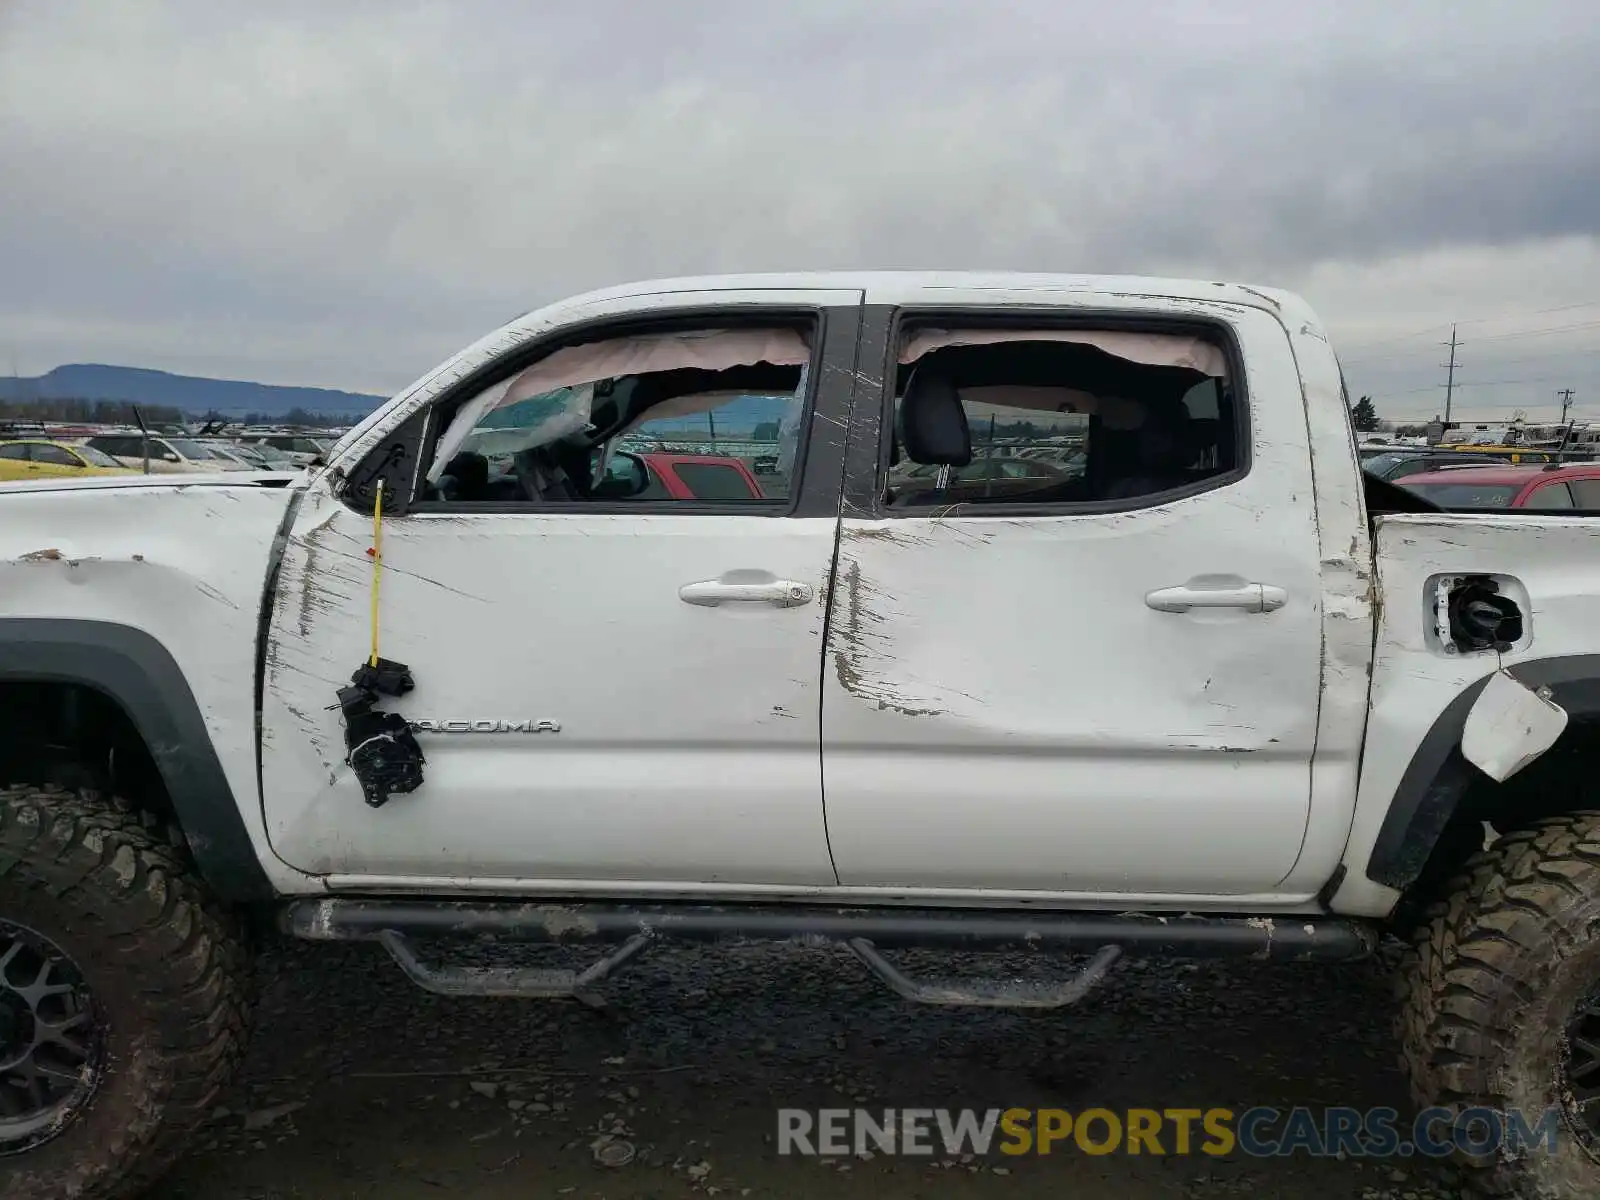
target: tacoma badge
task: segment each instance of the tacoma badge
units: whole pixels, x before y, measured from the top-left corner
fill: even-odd
[[[423,733],[560,733],[560,723],[548,720],[498,720],[488,719],[466,720],[437,720],[423,719],[409,723],[412,730]]]

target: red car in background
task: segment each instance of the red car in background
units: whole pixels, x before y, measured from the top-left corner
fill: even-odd
[[[704,499],[708,500],[765,499],[764,494],[755,476],[741,459],[723,456],[684,454],[657,451],[637,454],[650,472],[650,485],[637,499]]]
[[[1600,512],[1600,462],[1570,465],[1470,467],[1416,473],[1394,481],[1398,485],[1441,507],[1471,509],[1585,510]]]

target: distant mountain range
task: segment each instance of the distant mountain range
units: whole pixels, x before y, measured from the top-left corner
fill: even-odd
[[[250,413],[280,417],[295,409],[314,414],[357,417],[368,414],[388,397],[320,388],[275,385],[180,375],[157,370],[95,364],[70,364],[36,377],[0,377],[0,401],[80,400],[125,403],[178,409],[196,418],[213,412],[235,418]],[[649,430],[710,431],[714,427],[719,434],[748,435],[756,426],[780,422],[791,403],[787,396],[747,395],[730,399],[718,408],[713,418],[704,413],[658,419],[650,423]]]
[[[38,377],[0,377],[0,401],[62,399],[103,400],[174,407],[197,416],[212,412],[231,416],[256,413],[278,416],[297,408],[313,413],[336,415],[366,415],[387,397],[322,388],[287,386],[179,375],[157,370],[96,364],[69,364]]]

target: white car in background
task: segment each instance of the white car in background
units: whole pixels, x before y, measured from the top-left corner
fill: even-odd
[[[148,439],[149,471],[156,474],[201,473],[256,470],[261,469],[225,455],[206,443],[193,438],[153,436],[146,439],[137,434],[129,435],[97,435],[86,440],[85,445],[111,456],[124,465],[138,469],[145,465],[145,443]]]
[[[278,471],[298,471],[304,464],[302,460],[303,456],[297,456],[272,445],[260,442],[247,444],[241,442],[229,443],[229,449],[253,455],[263,463],[267,469]]]
[[[207,439],[203,443],[210,452],[249,470],[263,471],[297,470],[296,464],[286,459],[274,459],[261,452],[262,448],[225,441]]]
[[[324,454],[332,442],[302,434],[268,434],[255,437],[248,445],[269,447],[287,455],[294,460],[296,466],[307,465],[320,455]]]

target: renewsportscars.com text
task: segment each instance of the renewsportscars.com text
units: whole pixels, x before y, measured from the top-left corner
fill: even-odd
[[[1051,1108],[969,1109],[778,1109],[778,1154],[811,1156],[972,1154],[1045,1155],[1053,1153],[1226,1156],[1238,1153],[1253,1157],[1444,1158],[1458,1151],[1474,1157],[1498,1153],[1555,1153],[1564,1126],[1558,1109],[1530,1115],[1517,1111],[1428,1109],[1406,1122],[1395,1109],[1257,1107],[1244,1110],[1216,1107],[1117,1110],[1094,1108],[1078,1111]]]

